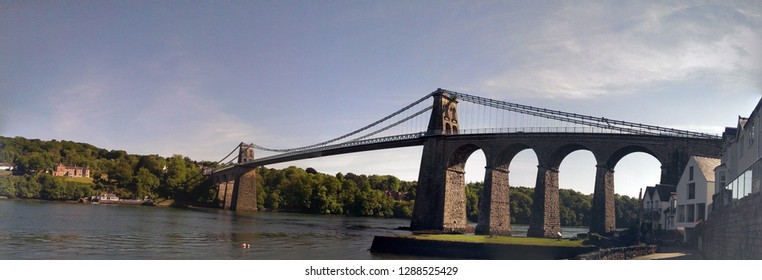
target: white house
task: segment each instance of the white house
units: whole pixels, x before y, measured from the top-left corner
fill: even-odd
[[[720,164],[720,159],[716,158],[699,156],[692,156],[689,160],[676,187],[677,199],[677,221],[676,223],[677,231],[683,233],[683,241],[689,241],[694,235],[694,228],[698,221],[706,220],[712,203],[712,196],[715,192],[715,170]]]
[[[642,217],[645,228],[648,231],[662,231],[667,230],[668,212],[667,210],[670,208],[670,198],[675,191],[675,186],[657,184],[656,186],[651,187],[647,187],[643,199],[643,208]]]
[[[14,166],[12,164],[3,162],[0,162],[0,170],[6,171],[10,171],[14,169]]]
[[[677,196],[675,192],[671,193],[668,205],[669,205],[668,208],[664,210],[664,212],[666,223],[666,230],[670,231],[674,231],[677,229],[676,224],[677,218],[676,220],[677,204]]]

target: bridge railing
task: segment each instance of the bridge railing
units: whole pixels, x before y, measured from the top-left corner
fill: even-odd
[[[675,133],[655,133],[646,130],[640,131],[627,131],[598,127],[505,127],[503,128],[488,128],[466,129],[459,129],[459,132],[449,134],[486,134],[509,133],[591,133],[608,134],[649,135],[663,136],[680,137],[687,137],[686,135]],[[433,135],[442,135],[447,134],[445,131],[437,130],[430,134]]]
[[[427,132],[417,132],[415,133],[405,134],[375,138],[341,143],[303,150],[284,153],[261,158],[255,160],[252,162],[262,161],[266,161],[293,156],[325,151],[342,148],[347,148],[357,146],[390,142],[394,141],[409,140],[419,139],[425,136]]]
[[[254,162],[263,161],[269,161],[282,158],[343,148],[405,140],[419,139],[425,136],[440,135],[446,135],[444,131],[437,130],[430,133],[424,132],[420,132],[390,136],[346,142],[311,148],[297,151],[293,151],[265,157],[254,160]],[[509,127],[505,128],[490,128],[468,129],[461,129],[456,133],[450,133],[463,135],[474,134],[520,133],[590,133],[627,134],[632,135],[637,133],[597,127]],[[685,137],[685,135],[679,134],[675,135],[659,134],[655,134],[644,131],[643,134],[679,137]]]

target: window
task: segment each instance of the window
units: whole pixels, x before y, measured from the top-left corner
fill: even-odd
[[[705,220],[705,210],[706,208],[704,203],[699,203],[701,204],[697,204],[697,216],[696,214],[697,221],[700,220]]]
[[[719,171],[719,186],[720,188],[725,187],[726,182],[726,178],[725,171]]]
[[[688,199],[695,199],[695,183],[689,183],[688,186]]]
[[[685,205],[679,205],[677,209],[678,215],[678,222],[685,222]]]
[[[753,122],[749,131],[749,146],[750,146],[754,143],[755,133],[755,125]]]
[[[689,204],[687,205],[686,206],[686,222],[693,222],[695,221],[694,216],[695,218],[695,205],[693,204]]]
[[[694,168],[695,167],[691,166],[689,168],[689,181],[693,181],[694,179]]]

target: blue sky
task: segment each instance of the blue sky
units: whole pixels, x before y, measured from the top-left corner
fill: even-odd
[[[714,133],[734,124],[739,115],[748,115],[762,95],[762,4],[758,1],[663,2],[651,1],[574,3],[562,1],[337,1],[0,1],[0,135],[87,142],[107,149],[122,149],[134,154],[186,155],[197,160],[218,160],[240,141],[285,148],[310,144],[352,131],[410,103],[439,87],[506,101],[609,118]],[[407,180],[417,179],[421,148],[408,148],[317,159],[274,166],[311,166],[325,173],[347,172],[396,175]],[[616,192],[636,196],[639,188],[659,182],[659,163],[643,153],[626,157],[616,168]],[[591,194],[595,163],[590,152],[575,152],[561,165],[561,185]],[[532,186],[535,178],[536,160],[531,152],[522,153],[511,167],[512,184]],[[481,180],[484,162],[477,152],[467,164],[467,180]]]

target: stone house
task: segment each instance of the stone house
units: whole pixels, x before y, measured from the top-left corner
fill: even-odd
[[[52,176],[75,177],[79,177],[90,178],[90,170],[86,167],[70,166],[66,166],[61,163],[57,164],[52,172]]]

